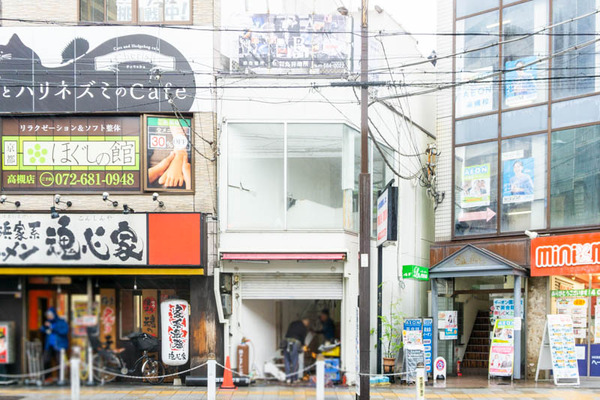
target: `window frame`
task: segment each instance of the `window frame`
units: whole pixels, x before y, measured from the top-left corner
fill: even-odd
[[[113,25],[132,25],[132,24],[145,26],[146,25],[150,26],[161,25],[193,25],[194,16],[193,13],[194,8],[193,5],[193,0],[189,0],[189,20],[185,21],[184,20],[178,21],[168,21],[164,20],[164,10],[165,0],[163,0],[162,17],[162,21],[139,21],[139,0],[130,0],[132,8],[132,16],[131,21],[110,21],[106,19],[107,9],[107,4],[108,0],[103,0],[104,10],[104,16],[103,21],[88,21],[82,20],[81,4],[82,0],[77,0],[78,24],[103,23],[107,23]]]

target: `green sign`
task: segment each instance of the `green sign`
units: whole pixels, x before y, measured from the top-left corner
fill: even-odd
[[[600,296],[600,289],[572,289],[570,290],[551,290],[551,297],[587,297]]]
[[[429,272],[428,268],[414,265],[403,265],[403,279],[414,279],[424,281],[429,281]]]

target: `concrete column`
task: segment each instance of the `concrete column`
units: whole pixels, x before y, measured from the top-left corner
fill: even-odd
[[[514,379],[521,379],[521,362],[522,358],[521,351],[521,330],[514,329],[514,358],[513,375]],[[520,318],[521,314],[521,286],[522,276],[514,276],[514,319]]]

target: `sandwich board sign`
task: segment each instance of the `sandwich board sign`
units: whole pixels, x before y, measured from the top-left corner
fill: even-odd
[[[499,319],[495,321],[492,338],[489,359],[489,376],[493,376],[512,377],[513,373],[514,353],[514,322],[512,318],[510,319]]]
[[[536,373],[536,381],[538,380],[540,370],[552,370],[555,385],[579,385],[580,381],[572,319],[570,315],[562,314],[548,314],[543,339],[541,344]]]

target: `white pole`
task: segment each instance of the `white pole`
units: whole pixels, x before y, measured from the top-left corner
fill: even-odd
[[[91,345],[89,345],[87,349],[87,366],[88,372],[87,385],[89,386],[93,386],[94,384],[94,377],[93,372],[94,374],[93,365],[93,350]]]
[[[79,400],[80,396],[80,377],[79,373],[80,373],[79,369],[80,363],[80,353],[78,347],[74,347],[70,362],[71,390],[71,400]]]
[[[425,372],[424,367],[422,363],[417,364],[416,373],[416,399],[419,400],[424,400],[425,398]]]
[[[59,358],[60,356],[59,365],[59,379],[57,383],[59,385],[65,385],[66,383],[65,379],[66,361],[66,353],[65,349],[60,349],[60,353]]]
[[[325,361],[323,356],[319,355],[317,358],[316,365],[316,400],[324,400],[324,383],[325,379],[324,374]]]
[[[216,400],[216,359],[209,359],[207,362],[207,400]]]

